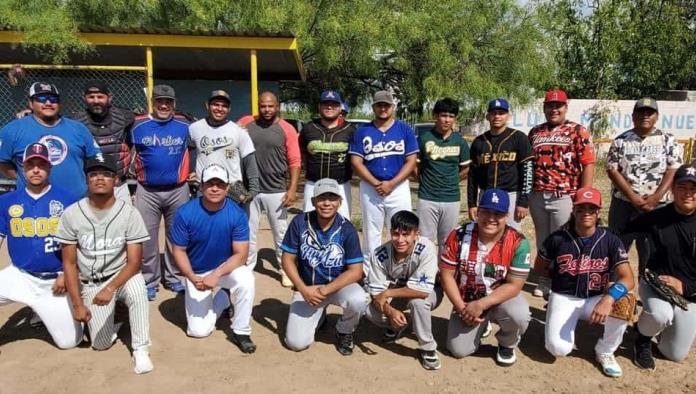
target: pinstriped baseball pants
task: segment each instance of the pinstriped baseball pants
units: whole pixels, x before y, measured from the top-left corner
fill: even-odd
[[[103,306],[95,305],[91,302],[98,292],[108,285],[109,281],[99,284],[83,284],[82,291],[82,297],[85,304],[90,310],[91,318],[88,324],[92,347],[97,350],[105,350],[112,346],[116,338],[114,323],[115,301],[119,300],[125,303],[129,311],[129,320],[131,332],[131,346],[133,350],[146,349],[150,346],[149,329],[149,312],[147,294],[144,278],[141,273],[137,273],[122,286],[116,290],[114,296],[108,304]]]

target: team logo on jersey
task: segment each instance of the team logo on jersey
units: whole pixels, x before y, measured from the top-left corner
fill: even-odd
[[[422,274],[418,279],[418,285],[421,286],[426,286],[428,283],[429,278],[428,277],[426,274]]]
[[[151,136],[144,136],[141,140],[142,145],[147,146],[145,147],[156,146],[170,147],[177,146],[182,146],[184,143],[184,139],[180,137],[176,137],[169,135],[161,137],[155,134]]]
[[[558,256],[557,259],[559,270],[559,274],[568,274],[572,276],[595,272],[604,272],[608,270],[609,264],[608,257],[593,259],[586,255],[582,255],[578,260],[571,254],[563,254],[565,255]]]
[[[334,268],[343,266],[344,254],[345,254],[343,248],[337,243],[331,242],[326,245],[322,245],[316,238],[312,231],[307,230],[302,233],[301,239],[300,254],[301,258],[308,262],[311,267],[315,268],[320,265],[326,268]]]
[[[49,215],[52,217],[56,217],[61,216],[64,210],[64,206],[62,202],[55,200],[51,200],[49,203]]]
[[[439,146],[433,141],[428,141],[425,145],[425,150],[431,160],[435,160],[442,159],[449,157],[458,157],[460,153],[460,146]]]
[[[365,160],[369,160],[394,155],[405,155],[405,142],[403,139],[399,140],[381,141],[375,144],[370,136],[363,137],[363,150],[365,154]]]
[[[12,217],[15,218],[20,217],[24,214],[23,206],[19,204],[15,204],[11,206],[10,206],[8,210],[8,214]]]
[[[46,135],[41,138],[38,142],[44,145],[48,148],[49,160],[53,166],[57,165],[63,162],[66,157],[68,153],[68,146],[65,141],[61,138],[57,136],[51,135]]]

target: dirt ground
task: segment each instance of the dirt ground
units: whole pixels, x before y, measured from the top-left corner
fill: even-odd
[[[351,357],[343,357],[334,349],[334,325],[340,310],[329,307],[329,326],[316,334],[316,342],[306,351],[296,353],[285,349],[282,342],[292,292],[280,286],[278,273],[269,261],[273,259],[271,233],[265,228],[259,234],[262,261],[256,268],[256,303],[253,313],[252,336],[259,348],[254,355],[244,355],[228,340],[229,322],[221,319],[215,332],[205,340],[186,337],[183,299],[166,290],[160,290],[156,301],[150,303],[153,372],[141,376],[133,374],[127,345],[130,335],[126,324],[120,332],[120,339],[109,351],[97,352],[84,345],[73,350],[59,350],[53,344],[45,328],[33,329],[28,324],[30,309],[14,304],[0,308],[0,393],[189,393],[238,392],[273,393],[378,392],[382,393],[541,392],[583,392],[688,393],[696,392],[696,358],[693,351],[688,359],[680,364],[658,359],[656,372],[641,371],[631,364],[633,332],[629,329],[616,355],[625,375],[619,379],[605,378],[594,359],[593,347],[602,330],[582,323],[578,328],[577,349],[569,357],[556,360],[545,351],[543,341],[545,311],[541,300],[530,296],[531,286],[524,287],[532,308],[532,320],[517,352],[518,362],[511,368],[499,368],[494,361],[496,341],[494,335],[484,340],[477,354],[460,361],[449,356],[445,348],[447,320],[452,305],[445,301],[433,313],[433,330],[439,346],[442,368],[438,371],[423,371],[416,358],[416,341],[413,333],[393,345],[382,345],[382,331],[363,319],[356,335],[356,349]],[[0,254],[0,266],[7,266],[7,253],[4,245]],[[532,239],[531,220],[525,219],[525,233]],[[354,190],[354,207],[358,205],[357,190]]]

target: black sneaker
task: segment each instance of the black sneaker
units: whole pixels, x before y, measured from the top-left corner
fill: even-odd
[[[427,370],[437,370],[441,368],[441,364],[438,356],[436,351],[419,350],[419,360],[423,368]]]
[[[244,353],[250,354],[256,352],[256,346],[251,339],[249,335],[240,335],[232,332],[231,337],[232,342],[236,344],[240,349]]]
[[[636,366],[642,369],[655,370],[656,367],[654,358],[652,354],[652,338],[648,337],[638,334],[634,344],[634,354],[633,361]]]
[[[345,334],[337,333],[336,340],[337,338],[336,347],[339,353],[345,356],[351,355],[353,352],[354,343],[353,340],[353,334]]]
[[[397,330],[393,330],[392,328],[387,328],[384,333],[384,335],[382,341],[385,344],[391,344],[395,343],[398,339],[402,337],[406,328],[405,326]]]
[[[499,346],[497,351],[496,360],[497,364],[505,367],[513,365],[516,361],[516,357],[514,348]]]

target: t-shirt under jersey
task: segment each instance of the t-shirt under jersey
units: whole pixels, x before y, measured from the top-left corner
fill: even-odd
[[[371,295],[377,295],[391,288],[398,288],[407,287],[411,289],[427,293],[432,292],[438,270],[437,255],[437,247],[428,239],[424,237],[418,237],[415,241],[411,254],[398,262],[391,241],[385,243],[373,251],[370,256],[370,268],[367,280],[368,290]]]
[[[201,274],[212,270],[223,264],[233,253],[233,242],[249,242],[249,229],[247,216],[242,209],[229,198],[225,198],[223,207],[216,211],[210,211],[204,207],[201,196],[186,203],[177,210],[174,222],[169,232],[169,239],[174,245],[185,247],[194,273]]]
[[[419,150],[415,135],[410,126],[403,122],[396,120],[385,132],[381,131],[372,123],[359,127],[353,137],[350,147],[349,154],[361,157],[365,165],[372,175],[380,181],[387,181],[393,179],[404,165],[407,156],[417,154]]]
[[[114,275],[124,267],[127,261],[126,245],[141,243],[150,238],[141,215],[134,206],[119,199],[108,209],[100,215],[95,215],[95,210],[86,197],[68,207],[61,218],[56,235],[57,240],[64,244],[77,244],[77,263],[81,278],[88,280],[100,280]]]
[[[195,122],[189,126],[189,135],[196,148],[196,173],[199,180],[203,169],[213,163],[220,164],[227,170],[230,177],[231,183],[242,180],[241,159],[256,151],[248,132],[233,122],[229,122],[216,127],[210,125],[205,118]]]
[[[431,201],[442,202],[460,202],[460,181],[459,176],[460,166],[467,166],[470,162],[468,145],[458,132],[451,132],[446,138],[434,129],[422,132],[417,138],[420,152],[419,176],[420,182],[418,193],[419,198]]]
[[[84,163],[85,159],[101,155],[101,151],[87,127],[81,123],[65,117],[61,117],[56,124],[50,127],[41,124],[32,115],[19,119],[13,120],[0,130],[0,162],[12,163],[17,169],[17,189],[20,190],[26,187],[23,168],[23,157],[25,148],[30,144],[38,142],[47,146],[52,167],[49,179],[51,184],[68,190],[73,190],[80,196],[84,196],[87,191],[86,177],[84,171]]]
[[[502,284],[508,273],[515,278],[526,279],[530,269],[530,246],[528,240],[518,231],[508,226],[506,227],[502,236],[489,250],[478,238],[478,225],[475,221],[458,227],[451,232],[446,241],[441,257],[440,268],[448,270],[456,270],[455,276],[461,296],[467,302],[482,298],[491,293],[494,285]]]

